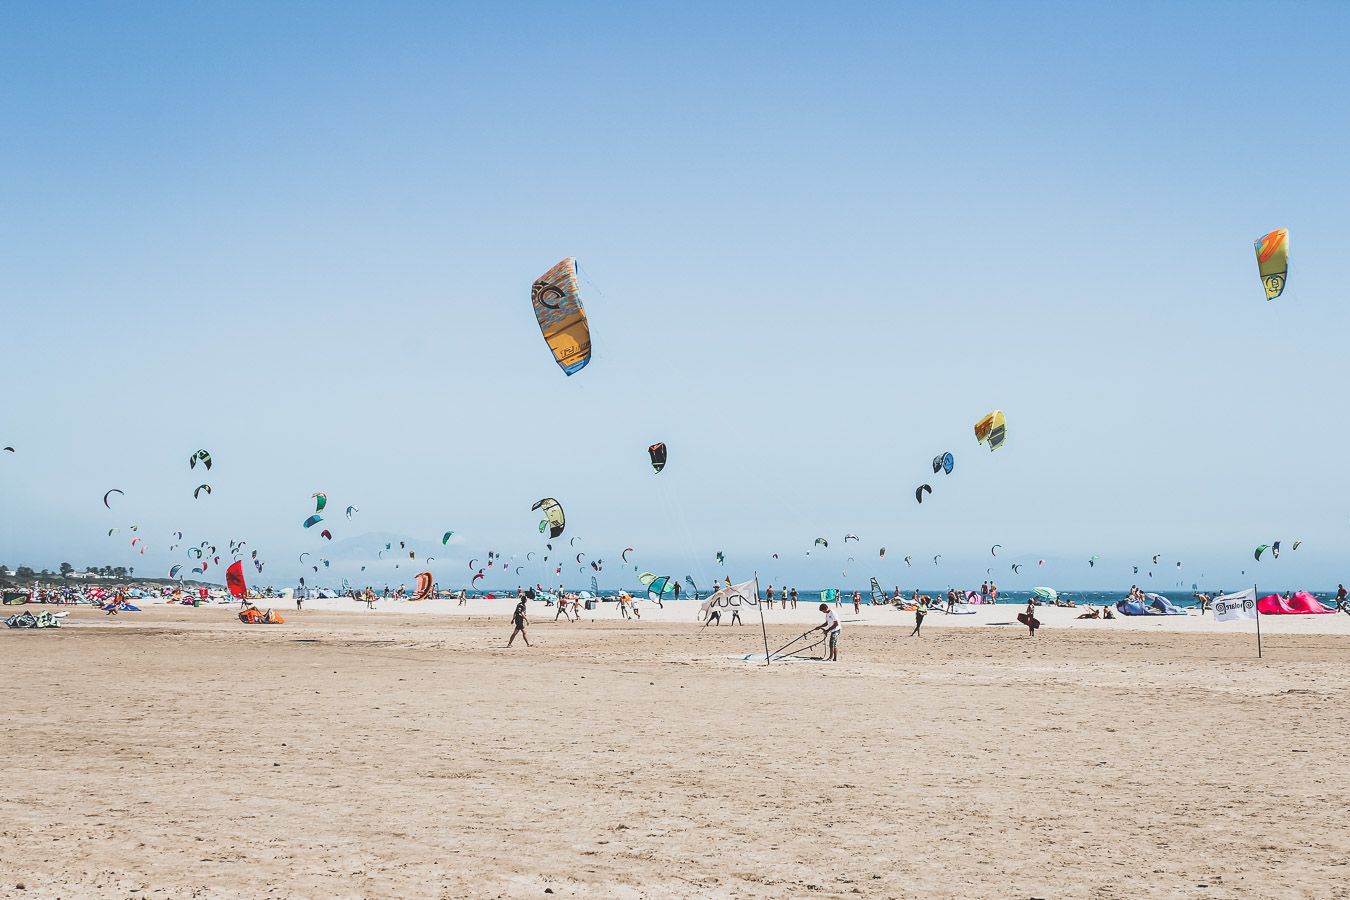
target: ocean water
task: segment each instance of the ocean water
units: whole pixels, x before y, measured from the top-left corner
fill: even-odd
[[[1064,601],[1073,601],[1076,606],[1095,606],[1112,605],[1126,597],[1126,591],[1084,591],[1060,590],[1057,595]],[[1176,589],[1172,591],[1153,591],[1179,607],[1199,607],[1191,590]],[[1026,605],[1034,595],[1031,591],[1019,590],[1000,593],[997,603],[1001,605]],[[824,588],[798,589],[798,604],[820,603]],[[925,594],[937,601],[946,601],[946,587],[939,589],[919,589],[920,596]],[[1244,586],[1234,585],[1202,591],[1212,597],[1223,593],[1243,590]],[[1310,592],[1329,605],[1334,605],[1335,589]],[[602,590],[599,595],[603,599],[610,599],[617,596],[618,590]],[[862,590],[860,594],[862,605],[870,604],[870,591]],[[851,592],[840,592],[840,602],[851,605]],[[646,594],[638,588],[628,592],[640,600],[646,600]],[[682,595],[678,602],[666,596],[662,603],[685,602],[691,598]],[[906,601],[912,594],[913,588],[901,592]],[[1272,591],[1260,590],[1259,594],[1276,593]],[[780,599],[776,588],[775,603]],[[708,596],[705,591],[699,596]]]
[[[1098,606],[1113,604],[1125,598],[1126,591],[1059,591],[1059,598],[1066,601],[1072,600],[1077,606],[1094,605]],[[1000,592],[997,604],[1002,605],[1026,605],[1034,594],[1029,591]],[[1187,606],[1196,604],[1191,591],[1177,591],[1169,593],[1157,592],[1178,606]],[[819,603],[825,588],[798,589],[798,604]],[[919,589],[920,596],[926,594],[935,600],[946,601],[946,587],[939,589]],[[618,595],[618,590],[601,590],[599,596],[603,599],[612,599]],[[647,600],[645,592],[639,588],[628,591],[638,600]],[[851,604],[851,593],[840,591],[840,603]],[[861,601],[864,605],[870,604],[870,592],[864,589],[860,593]],[[692,599],[682,594],[680,601],[675,601],[667,594],[662,603],[685,602]],[[912,594],[912,588],[901,593],[907,601]],[[775,592],[775,604],[780,598],[776,587]],[[706,591],[699,596],[707,597]],[[1335,593],[1320,596],[1326,597]]]

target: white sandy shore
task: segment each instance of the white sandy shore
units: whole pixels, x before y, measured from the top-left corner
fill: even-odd
[[[1255,633],[1254,621],[1217,623],[1211,614],[1202,615],[1130,617],[1118,616],[1112,620],[1081,620],[1077,618],[1087,608],[1037,607],[1037,615],[1046,629],[1075,628],[1112,631]],[[370,611],[364,603],[345,598],[304,600],[304,610],[350,613],[354,615],[423,615],[473,618],[486,616],[507,617],[513,611],[515,600],[509,597],[496,599],[471,598],[462,606],[455,600],[406,601],[380,599]],[[1002,604],[976,607],[975,614],[951,615],[931,611],[925,619],[924,629],[985,627],[1021,629],[1015,617],[1025,608],[1019,605]],[[1350,615],[1338,614],[1303,616],[1262,616],[1262,634],[1323,634],[1350,635]],[[843,626],[890,626],[913,628],[914,613],[864,604],[856,615],[850,602],[837,607]],[[647,600],[638,603],[642,622],[685,623],[698,628],[699,603],[691,601],[666,602],[662,608]],[[799,601],[797,608],[764,610],[767,625],[798,624],[809,627],[822,621],[818,602]],[[617,602],[602,602],[593,610],[582,610],[582,620],[621,620]],[[533,621],[552,621],[557,610],[536,600],[528,605]],[[274,606],[284,614],[294,608],[294,600],[256,600],[260,607]],[[758,625],[758,615],[745,618],[744,626]],[[161,605],[161,601],[141,600],[138,605]]]

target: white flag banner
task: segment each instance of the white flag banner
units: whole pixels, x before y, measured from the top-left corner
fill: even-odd
[[[1222,622],[1243,619],[1254,619],[1258,616],[1256,592],[1254,588],[1250,588],[1242,592],[1224,595],[1214,598],[1212,605],[1215,621]]]
[[[750,581],[721,588],[708,597],[703,603],[701,609],[705,615],[717,610],[726,615],[735,610],[749,612],[759,609],[759,590],[757,578]]]

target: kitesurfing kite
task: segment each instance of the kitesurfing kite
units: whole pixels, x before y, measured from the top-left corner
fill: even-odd
[[[1021,566],[1018,564],[1012,564],[1011,568],[1014,574],[1020,573]]]
[[[656,473],[661,472],[665,466],[667,461],[667,447],[662,441],[649,446],[648,451],[652,467]]]
[[[1000,410],[993,410],[975,423],[974,429],[978,443],[983,443],[988,439],[991,452],[1001,447],[1006,439],[1006,419],[1004,413]]]
[[[124,492],[120,489],[112,489],[107,491],[103,497],[103,502],[106,508],[110,509],[109,498],[111,494],[116,493],[124,496]]]
[[[911,566],[912,560],[912,556],[904,556],[904,560],[907,566],[907,567]]]
[[[210,453],[204,449],[200,449],[190,456],[189,461],[190,468],[194,468],[198,461],[202,462],[208,471],[212,468],[212,459]]]
[[[847,533],[844,537],[844,542],[846,543],[850,540],[855,541],[855,542],[859,541],[859,537],[855,534]]]
[[[1276,541],[1271,544],[1270,549],[1273,557],[1278,558],[1280,554],[1280,541]]]
[[[1259,561],[1263,552],[1270,548],[1268,544],[1262,544],[1257,547],[1254,552],[1254,558]]]
[[[204,490],[209,495],[213,492],[209,484],[203,483],[196,488],[193,493],[194,499],[198,498],[200,493]]]
[[[1095,555],[1089,558],[1088,562],[1090,567],[1095,567],[1095,561],[1102,557]]]
[[[560,368],[569,376],[583,369],[591,360],[591,343],[588,322],[583,307],[577,282],[577,268],[575,258],[568,257],[549,269],[533,283],[531,293],[532,306],[542,334]]]
[[[416,592],[414,596],[409,599],[412,601],[419,601],[423,600],[430,594],[432,587],[432,574],[429,572],[421,572],[416,577]]]
[[[531,506],[532,511],[542,510],[546,518],[539,529],[543,532],[545,523],[549,531],[550,538],[557,538],[562,534],[565,528],[565,516],[563,508],[555,498],[543,498]]]
[[[634,551],[634,547],[626,547],[621,553],[621,558],[622,562],[627,563],[628,561],[627,554]]]
[[[934,474],[941,472],[949,475],[953,471],[954,465],[954,455],[950,452],[945,452],[934,457],[932,463],[932,470]]]
[[[828,548],[829,545],[827,540],[823,537],[819,537],[815,539],[813,546],[818,545]]]
[[[725,565],[725,554],[721,551],[716,552],[716,560],[719,565]]]
[[[322,512],[326,505],[327,501],[327,495],[322,492],[316,492],[311,496],[316,502],[316,512]]]
[[[991,546],[991,556],[996,556],[996,550],[1002,548],[1002,544],[996,544]]]
[[[355,506],[351,506],[349,505],[346,509],[345,515],[349,519],[351,519],[355,513],[359,512],[359,508]]]
[[[926,491],[930,496],[933,490],[929,484],[921,484],[915,491],[916,502],[923,503],[923,495]]]
[[[1277,229],[1257,239],[1254,243],[1260,274],[1268,301],[1278,298],[1284,289],[1287,277],[1288,265],[1288,229]]]
[[[447,531],[443,534],[442,541],[443,546],[447,544],[449,539],[453,536],[454,532],[452,531]]]
[[[321,531],[321,537],[327,540],[331,541],[333,536],[330,530],[326,529]]]
[[[307,518],[303,523],[303,527],[307,529],[321,521],[322,521],[322,517],[316,514]],[[388,549],[387,545],[385,549]]]

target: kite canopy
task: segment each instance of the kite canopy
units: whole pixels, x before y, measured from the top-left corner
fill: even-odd
[[[587,318],[582,305],[577,279],[576,259],[568,257],[555,265],[537,279],[532,285],[531,300],[534,312],[542,334],[560,368],[569,376],[583,369],[591,360],[591,343]]]
[[[351,519],[355,513],[359,512],[359,508],[353,505],[349,505],[346,509],[345,513],[347,518]]]
[[[531,508],[533,512],[542,510],[546,518],[541,523],[540,531],[544,531],[545,525],[548,529],[550,538],[557,538],[565,531],[565,513],[559,502],[553,498],[544,498],[536,502]]]
[[[954,455],[950,452],[946,452],[942,455],[941,464],[944,474],[951,474],[954,468]]]
[[[975,424],[974,429],[978,442],[983,444],[987,438],[991,451],[999,449],[1006,440],[1006,419],[1004,413],[1000,410],[994,410],[986,415]]]
[[[209,484],[203,483],[196,488],[193,493],[194,499],[198,498],[200,493],[204,490],[209,495],[213,492]]]
[[[202,462],[208,471],[212,468],[212,459],[210,453],[204,449],[200,449],[190,456],[189,461],[190,468],[194,468],[198,461]]]
[[[991,546],[991,556],[996,556],[996,550],[1002,548],[1002,544],[995,544]]]
[[[124,492],[120,489],[111,489],[104,494],[103,501],[105,507],[110,509],[109,500],[111,494],[116,493],[124,496]]]
[[[303,523],[303,527],[307,529],[321,521],[322,521],[322,517],[316,514],[307,518]]]
[[[1268,301],[1278,298],[1284,289],[1287,277],[1288,265],[1288,229],[1277,229],[1257,239],[1254,243],[1260,274]]]
[[[648,450],[651,464],[655,472],[658,473],[662,471],[666,464],[667,458],[667,450],[666,446],[662,441],[649,446]]]
[[[916,488],[915,493],[916,501],[922,504],[924,492],[931,495],[932,489],[930,485],[925,483]]]
[[[227,586],[231,595],[236,598],[243,599],[247,593],[247,589],[242,568],[242,562],[237,561],[228,567],[226,571],[226,576]]]
[[[321,512],[325,507],[327,503],[327,495],[322,492],[317,492],[312,495],[312,499],[315,499],[316,503],[316,512]]]
[[[416,594],[410,598],[413,601],[420,601],[426,598],[431,592],[433,581],[431,572],[423,572],[416,575]]]
[[[823,537],[819,537],[814,540],[814,545],[820,545],[825,546],[827,549],[829,545],[827,540]]]
[[[443,534],[442,540],[442,544],[446,545],[455,532],[452,531],[448,531]]]
[[[1259,561],[1263,552],[1270,548],[1268,544],[1262,544],[1257,547],[1254,552],[1254,556],[1255,560]]]

